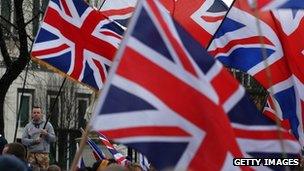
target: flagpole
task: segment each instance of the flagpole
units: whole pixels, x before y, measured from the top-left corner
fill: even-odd
[[[100,11],[102,7],[106,1],[107,0],[104,0],[100,6],[99,9]]]
[[[14,137],[13,141],[16,142],[17,135],[17,131],[19,126],[19,122],[20,114],[21,114],[20,112],[23,105],[23,101],[24,95],[25,86],[27,78],[29,65],[30,60],[27,64],[25,73],[25,77],[23,83],[22,91],[20,100],[19,105],[19,107],[17,115],[15,128]]]
[[[86,143],[88,139],[89,130],[91,130],[90,124],[87,124],[87,125],[83,133],[82,134],[79,146],[79,149],[77,150],[72,163],[71,168],[70,170],[72,171],[76,171],[77,165],[78,162],[82,153]]]
[[[263,61],[265,68],[268,80],[268,83],[270,87],[269,92],[269,93],[273,95],[275,93],[273,93],[274,91],[271,85],[273,84],[272,82],[270,68],[269,70],[269,65],[266,60],[267,56],[267,52],[266,52],[264,40],[263,41],[261,27],[259,22],[259,18],[257,6],[255,5],[255,10],[256,23],[258,28],[259,40],[261,44],[262,48],[262,55]],[[283,143],[283,135],[281,131],[280,132],[281,124],[278,118],[276,116],[275,121],[276,125],[278,129],[277,129],[279,140],[280,138],[280,145],[282,149],[282,156],[286,158],[286,154],[285,149]],[[223,22],[221,22],[221,23],[213,35],[211,39],[206,47],[207,51],[208,50],[214,38],[214,37],[220,29],[220,28],[223,24]],[[233,1],[227,12],[224,17],[222,21],[224,21],[227,17],[227,16],[234,5],[236,1],[237,0],[233,0]],[[276,109],[274,109],[277,115],[278,107],[276,103],[274,104]],[[256,4],[256,0],[255,1],[255,3]]]
[[[17,132],[19,125],[20,111],[23,103],[22,103],[24,95],[25,86],[27,78],[29,66],[29,64],[31,60],[29,60],[26,66],[25,76],[22,88],[21,98],[20,99],[20,103],[17,115],[15,129],[13,142],[16,142],[17,136]],[[30,48],[30,50],[31,52],[34,44],[34,43],[33,41]]]
[[[71,168],[70,170],[72,171],[76,171],[77,165],[78,162],[81,156],[86,143],[88,139],[88,135],[91,129],[90,123],[89,125],[88,123],[84,131],[83,130],[83,129],[81,130],[82,134],[79,146],[79,149],[77,150],[72,163]],[[92,101],[91,105],[89,107],[90,109],[86,111],[88,112],[87,113],[91,112],[89,111],[91,110],[92,112],[92,108],[93,108],[96,101],[98,95],[97,95],[95,91],[94,91],[91,97]]]
[[[64,79],[62,83],[56,96],[55,100],[52,105],[50,109],[50,111],[47,116],[46,118],[46,122],[44,124],[43,129],[45,129],[48,122],[49,121],[54,109],[57,102],[60,94],[61,94],[61,92],[66,80],[66,77],[64,77]]]
[[[252,7],[253,7],[254,13],[256,20],[257,29],[259,38],[259,41],[261,45],[262,58],[266,73],[267,81],[269,88],[268,87],[269,94],[273,96],[274,94],[273,84],[272,75],[270,70],[269,65],[267,61],[267,52],[265,47],[265,43],[262,35],[262,31],[260,21],[260,17],[258,11],[257,5],[257,1],[255,0]],[[281,130],[280,132],[281,127],[281,123],[277,116],[276,118],[275,116],[275,121],[277,128],[277,132],[280,144],[282,151],[282,156],[283,158],[287,158],[287,156],[283,142],[283,134]],[[278,114],[279,108],[278,104],[276,103],[274,103],[274,110],[276,115]]]
[[[228,14],[236,1],[237,0],[233,0],[233,2],[232,2],[230,7],[228,9],[225,15],[222,20],[222,21],[212,36],[206,47],[205,47],[208,52],[209,47],[210,47],[213,40],[214,40],[215,36],[220,29],[223,24],[224,20],[226,19]]]

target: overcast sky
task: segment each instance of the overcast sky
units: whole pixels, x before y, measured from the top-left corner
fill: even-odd
[[[229,6],[230,6],[233,0],[222,0]]]

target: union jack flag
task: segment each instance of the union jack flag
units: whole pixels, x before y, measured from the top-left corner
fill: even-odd
[[[260,9],[264,11],[276,9],[282,8],[299,9],[303,9],[304,7],[304,1],[302,0],[248,0],[248,3],[254,8]]]
[[[286,153],[292,157],[300,151],[299,143],[284,129],[278,129],[274,123],[263,116],[250,102],[245,93],[244,89],[224,68],[221,64],[213,59],[184,29],[171,19],[158,1],[140,1],[138,7],[134,13],[124,40],[116,58],[118,62],[114,64],[110,78],[104,89],[90,123],[94,131],[101,131],[107,136],[138,150],[145,155],[156,169],[161,169],[172,166],[178,170],[218,170],[222,169],[231,170],[237,169],[232,164],[232,159],[236,157],[279,157],[282,151],[277,133],[280,132],[283,138],[281,140]],[[250,168],[242,167],[240,169],[245,170]]]
[[[99,137],[99,138],[109,151],[113,156],[117,163],[123,165],[127,164],[128,161],[127,160],[121,153],[117,151],[109,140],[99,131],[100,132],[98,132],[100,136]]]
[[[170,13],[172,17],[188,31],[196,40],[202,44],[202,46],[207,47],[211,39],[218,27],[222,21],[227,11],[228,7],[220,0],[180,0],[176,1],[168,0],[160,0],[160,1]]]
[[[230,67],[238,69],[248,73],[261,83],[266,89],[273,93],[273,96],[279,104],[279,109],[282,113],[282,119],[288,119],[294,135],[299,138],[301,144],[304,145],[303,123],[304,119],[304,93],[304,85],[303,87],[304,78],[302,73],[304,65],[302,60],[304,46],[300,43],[294,44],[294,42],[302,42],[303,38],[302,33],[304,29],[304,25],[303,21],[304,11],[285,10],[281,10],[273,12],[263,12],[259,13],[260,18],[259,21],[262,31],[261,35],[265,46],[263,47],[260,40],[255,18],[248,4],[244,1],[238,0],[232,8],[216,34],[214,39],[209,49],[210,53],[226,65]],[[267,58],[263,61],[262,48],[265,48]],[[271,78],[266,74],[268,69],[271,74]],[[269,84],[269,79],[271,79],[272,84]],[[269,68],[265,63],[269,64]]]
[[[49,4],[42,22],[31,53],[33,60],[37,60],[41,63],[46,65],[62,73],[66,74],[73,79],[86,84],[95,89],[101,89],[105,80],[107,77],[107,71],[111,65],[113,57],[117,50],[124,31],[119,25],[107,19],[107,17],[99,11],[95,10],[83,1],[81,0],[50,0]]]
[[[92,149],[92,153],[93,155],[96,160],[97,161],[101,160],[106,159],[106,158],[102,151],[98,146],[92,139],[88,138],[87,142],[90,148]]]
[[[106,0],[100,9],[103,13],[106,16],[110,19],[120,24],[125,27],[126,27],[132,15],[137,2],[137,0]]]

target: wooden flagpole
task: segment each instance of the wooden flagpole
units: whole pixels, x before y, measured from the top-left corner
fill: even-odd
[[[259,20],[260,17],[259,16],[257,7],[256,2],[257,4],[256,0],[254,0],[253,8],[254,10],[254,14],[256,19],[257,29],[258,27],[259,40],[262,47],[262,56],[268,80],[268,85],[270,86],[269,93],[273,95],[275,93],[273,93],[274,91],[271,85],[273,85],[271,71],[270,73],[269,65],[266,60],[267,58],[267,53],[265,47],[265,43],[262,37],[262,32]],[[283,153],[282,154],[283,157],[286,157],[285,149],[283,143],[283,136],[281,130],[280,132],[281,124],[277,117],[275,118],[275,122],[276,124],[278,129],[277,129],[279,140],[280,138],[280,145],[282,149]],[[206,47],[207,51],[208,50],[214,38],[214,36],[219,30],[223,23],[222,21],[220,25],[214,34],[210,42],[209,43]],[[233,1],[227,12],[224,17],[223,20],[224,21],[227,16],[237,0],[233,0]],[[278,110],[278,107],[276,103],[275,104],[275,109],[276,114]]]
[[[81,156],[86,143],[88,139],[88,135],[91,129],[90,123],[89,125],[88,123],[84,131],[82,131],[82,134],[78,150],[77,150],[72,163],[71,168],[70,170],[72,171],[76,171],[77,164]],[[96,92],[94,91],[91,98],[91,105],[89,106],[87,111],[86,112],[87,115],[89,112],[92,112],[92,110],[95,104],[97,97]]]
[[[82,134],[81,140],[79,146],[78,150],[77,150],[72,163],[71,168],[70,170],[72,171],[76,171],[77,167],[77,164],[83,151],[83,150],[88,139],[88,135],[90,130],[91,129],[89,124],[88,123],[83,133]]]
[[[261,45],[262,58],[266,73],[269,88],[268,90],[270,95],[274,95],[273,83],[272,79],[272,75],[270,70],[269,65],[267,61],[267,52],[265,47],[265,43],[262,35],[262,31],[260,23],[260,18],[259,13],[257,7],[257,1],[255,0],[252,7],[253,7],[254,13],[256,20],[257,29],[260,43]],[[277,131],[281,148],[282,150],[282,156],[283,158],[287,158],[287,156],[285,148],[283,142],[283,135],[281,129],[281,123],[277,116],[276,118],[275,116],[275,122],[277,126]],[[278,114],[279,108],[279,107],[277,103],[274,103],[274,108],[275,114]]]

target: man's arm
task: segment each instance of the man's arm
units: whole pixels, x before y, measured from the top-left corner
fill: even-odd
[[[23,131],[22,138],[21,143],[22,141],[22,144],[26,145],[24,146],[29,146],[35,144],[35,140],[30,138],[29,139],[28,130],[28,125],[26,125]]]

